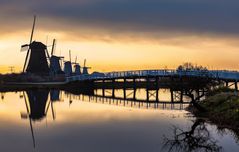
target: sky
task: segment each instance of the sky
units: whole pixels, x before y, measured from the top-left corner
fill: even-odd
[[[69,60],[68,50],[71,50],[73,60],[77,56],[78,61],[82,66],[84,59],[87,59],[87,66],[92,67],[91,71],[108,71],[129,70],[148,69],[175,68],[179,65],[186,62],[191,62],[195,64],[206,66],[210,69],[222,69],[239,70],[238,60],[239,54],[239,0],[40,0],[0,0],[0,73],[9,72],[9,66],[14,66],[16,72],[21,71],[26,54],[26,52],[20,52],[21,45],[29,43],[30,36],[32,25],[33,15],[37,15],[36,27],[33,39],[47,44],[50,51],[53,38],[57,39],[56,49],[55,54],[65,56],[65,60]]]

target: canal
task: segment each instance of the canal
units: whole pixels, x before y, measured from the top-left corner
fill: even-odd
[[[75,95],[62,91],[34,90],[23,92],[9,92],[1,93],[0,106],[0,151],[53,151],[64,152],[69,151],[76,152],[80,151],[87,152],[99,151],[106,152],[138,152],[183,151],[226,151],[235,152],[239,150],[238,138],[235,132],[225,129],[221,129],[207,121],[194,117],[186,110],[187,104],[158,103],[126,101],[117,99],[103,98],[85,95]],[[170,92],[166,90],[160,90],[160,100],[167,101],[170,97]],[[143,99],[146,93],[142,90],[138,90],[137,93],[138,99]],[[116,90],[116,96],[120,96],[122,92]]]

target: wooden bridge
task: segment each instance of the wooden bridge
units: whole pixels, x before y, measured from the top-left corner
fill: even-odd
[[[75,81],[94,80],[118,79],[122,78],[139,77],[146,77],[155,76],[162,77],[166,77],[170,76],[171,77],[176,76],[183,77],[181,76],[194,77],[201,77],[205,78],[218,79],[223,80],[229,82],[237,82],[239,79],[239,72],[235,71],[219,70],[173,70],[163,69],[161,70],[142,70],[128,71],[112,72],[89,75],[80,75],[70,76],[66,78],[67,83],[68,82]]]
[[[70,76],[66,78],[66,82],[72,85],[76,84],[76,88],[88,88],[98,89],[102,90],[102,94],[104,97],[106,92],[110,89],[111,97],[115,98],[115,90],[119,89],[123,89],[123,99],[127,99],[127,90],[131,90],[133,93],[133,100],[136,100],[136,89],[146,89],[146,101],[148,101],[154,97],[154,101],[159,102],[159,89],[163,88],[170,89],[171,95],[171,102],[175,101],[176,97],[181,103],[184,96],[190,97],[192,101],[197,100],[204,96],[206,91],[211,87],[222,85],[229,87],[233,87],[238,91],[238,87],[237,83],[239,79],[239,72],[235,71],[217,70],[172,70],[164,69],[162,70],[148,70],[126,71],[116,72],[100,73],[89,75],[80,75]]]
[[[82,82],[83,81],[100,81],[98,80],[104,81],[111,80],[124,79],[144,78],[142,79],[148,78],[152,78],[156,77],[158,78],[162,77],[179,78],[185,77],[190,78],[195,78],[216,80],[225,82],[226,87],[227,85],[228,87],[230,82],[232,87],[232,85],[234,85],[236,90],[238,90],[237,82],[239,81],[239,72],[237,71],[217,70],[172,70],[164,69],[160,70],[145,70],[127,71],[113,72],[103,73],[88,75],[80,75],[70,76],[66,78],[66,83],[76,81]]]

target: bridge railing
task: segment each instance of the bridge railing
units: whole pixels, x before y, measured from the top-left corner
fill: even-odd
[[[228,80],[226,79],[238,81],[239,79],[239,72],[235,71],[220,70],[214,70],[209,72],[215,77],[221,79],[223,79]]]
[[[66,80],[67,82],[76,81],[89,80],[106,79],[115,78],[134,77],[138,77],[157,76],[192,76],[209,78],[220,79],[226,79],[235,80],[235,81],[239,80],[239,72],[235,71],[215,70],[175,70],[164,69],[160,70],[144,70],[128,71],[112,72],[102,73],[99,75],[79,75],[67,77]]]

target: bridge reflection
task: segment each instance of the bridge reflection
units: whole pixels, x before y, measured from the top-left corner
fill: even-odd
[[[54,108],[54,102],[60,101],[64,101],[64,102],[68,101],[70,104],[74,102],[87,102],[105,104],[113,105],[118,106],[128,107],[144,109],[169,109],[182,110],[190,103],[186,101],[158,101],[150,100],[139,98],[129,98],[133,93],[128,93],[126,98],[123,96],[113,96],[115,97],[99,94],[97,94],[103,90],[98,90],[87,92],[82,92],[76,89],[74,92],[70,92],[59,90],[45,90],[47,89],[42,90],[36,89],[38,90],[28,90],[21,93],[20,97],[23,97],[25,102],[26,108],[26,113],[21,113],[21,119],[28,119],[32,137],[34,149],[36,144],[34,132],[33,122],[41,121],[46,118],[50,109],[52,118],[54,121],[56,118],[56,114]]]
[[[98,94],[100,90],[95,90],[92,95],[92,92],[88,93],[74,92],[73,93],[65,91],[59,90],[41,90],[30,90],[23,92],[23,95],[21,95],[24,99],[26,107],[26,113],[21,113],[21,118],[26,119],[33,121],[40,121],[45,118],[50,108],[52,115],[54,121],[56,117],[56,114],[54,108],[54,102],[60,101],[64,101],[68,100],[70,105],[73,102],[88,102],[106,104],[120,106],[139,108],[143,108],[166,109],[175,109],[180,110],[184,109],[186,105],[190,104],[190,100],[183,98],[185,100],[175,100],[175,99],[179,99],[180,94],[174,96],[173,100],[163,101],[161,100],[157,101],[140,98],[133,97],[129,97],[135,93],[129,92],[126,99],[125,96],[108,96],[105,94]],[[153,92],[150,96],[154,96]]]
[[[129,98],[125,99],[120,97],[115,97],[113,98],[108,96],[94,95],[73,95],[69,93],[66,93],[66,94],[71,102],[71,103],[75,100],[79,100],[84,102],[88,102],[95,103],[112,105],[117,106],[128,107],[146,109],[166,109],[183,110],[186,106],[190,104],[190,102],[179,102],[161,101],[156,102],[154,101],[149,101],[141,99],[133,100],[135,99]]]

